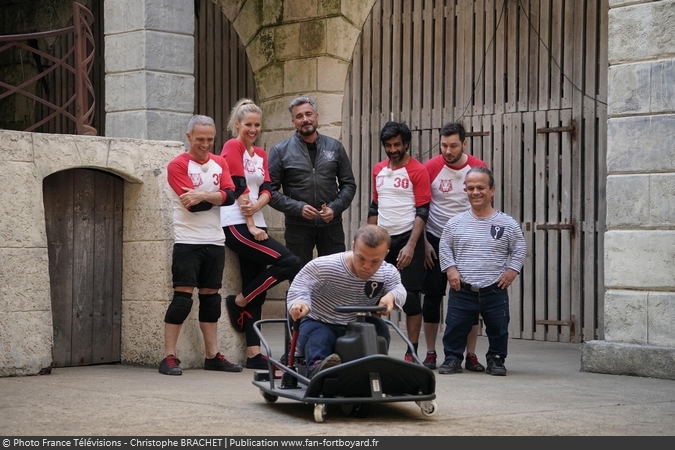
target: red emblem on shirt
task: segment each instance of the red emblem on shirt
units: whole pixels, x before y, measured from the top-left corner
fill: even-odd
[[[453,185],[452,180],[440,180],[439,190],[443,193],[447,193],[453,190]]]
[[[189,174],[195,189],[199,188],[203,183],[202,179],[201,174],[197,173],[191,173]]]

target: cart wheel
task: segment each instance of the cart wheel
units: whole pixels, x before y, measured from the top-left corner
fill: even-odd
[[[360,404],[356,404],[353,406],[352,415],[355,417],[359,418],[363,418],[367,417],[370,413],[371,408],[371,404],[369,403],[364,403]]]
[[[423,415],[429,417],[435,414],[437,410],[437,406],[436,402],[434,400],[430,401],[426,401],[420,402],[418,403],[420,407],[421,411]]]
[[[314,413],[314,418],[317,423],[321,423],[323,422],[326,415],[326,405],[324,404],[315,404]]]
[[[266,392],[261,389],[260,392],[264,399],[267,403],[274,403],[278,400],[278,396],[270,394]]]

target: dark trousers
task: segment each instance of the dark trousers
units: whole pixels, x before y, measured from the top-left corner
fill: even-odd
[[[304,318],[300,323],[298,334],[297,346],[301,349],[305,357],[306,363],[308,368],[313,364],[324,359],[335,352],[335,346],[338,338],[345,335],[347,327],[342,325],[329,324],[308,318]],[[375,316],[365,316],[366,322],[372,323],[375,327],[376,334],[385,338],[388,346],[391,338],[387,324],[381,319]]]
[[[342,222],[335,222],[325,226],[303,225],[293,223],[291,224],[286,224],[284,237],[286,242],[286,247],[297,256],[301,259],[303,266],[313,259],[314,248],[316,247],[318,256],[323,256],[346,251],[345,238]]]
[[[509,307],[508,290],[495,287],[475,292],[462,287],[459,291],[449,289],[448,305],[446,319],[446,328],[442,340],[446,358],[452,357],[462,361],[468,335],[479,314],[482,316],[489,343],[489,347],[486,356],[498,355],[506,359],[508,343]]]

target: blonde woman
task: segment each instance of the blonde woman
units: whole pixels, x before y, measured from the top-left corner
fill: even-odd
[[[225,234],[227,247],[239,256],[242,290],[239,294],[226,296],[226,305],[232,326],[238,331],[245,333],[247,344],[246,369],[268,369],[267,361],[260,351],[260,340],[254,329],[254,323],[262,318],[262,306],[266,298],[266,291],[280,282],[293,278],[301,268],[301,260],[279,242],[268,236],[262,209],[270,201],[271,195],[266,151],[254,145],[261,132],[262,110],[250,99],[240,99],[232,109],[227,127],[234,137],[226,142],[221,153],[228,164],[235,189],[236,204],[221,208],[221,225]]]

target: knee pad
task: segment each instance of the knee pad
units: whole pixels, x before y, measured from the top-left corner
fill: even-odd
[[[200,303],[199,308],[199,322],[213,323],[217,322],[221,315],[221,295],[217,294],[199,294],[199,299]]]
[[[422,311],[424,323],[440,323],[441,314],[440,309],[442,297],[438,297],[425,295],[424,298]]]
[[[415,316],[421,314],[422,312],[419,295],[417,292],[408,292],[407,295],[405,304],[403,306],[403,310],[406,315],[411,316]]]
[[[193,303],[192,295],[188,293],[178,292],[174,291],[174,296],[167,309],[164,321],[166,323],[178,325],[182,324],[189,314]]]

